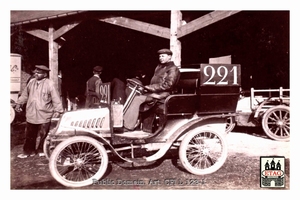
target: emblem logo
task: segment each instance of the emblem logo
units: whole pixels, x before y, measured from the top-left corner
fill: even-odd
[[[260,166],[261,176],[260,174],[261,179],[260,184],[261,187],[270,187],[274,188],[279,187],[285,187],[285,157],[281,156],[264,156],[260,157]]]

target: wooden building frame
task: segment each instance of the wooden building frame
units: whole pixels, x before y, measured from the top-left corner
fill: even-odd
[[[241,11],[240,10],[224,11],[213,11],[205,15],[191,21],[187,23],[182,20],[182,12],[179,10],[171,10],[170,23],[170,27],[164,27],[149,23],[133,19],[127,18],[122,16],[114,17],[98,18],[99,21],[130,29],[163,38],[170,40],[170,48],[173,52],[173,60],[175,64],[180,65],[181,63],[181,47],[180,38],[186,35],[196,31],[233,15]],[[24,30],[29,34],[48,42],[49,62],[50,73],[49,78],[55,82],[56,86],[58,86],[58,56],[60,44],[55,41],[59,38],[64,34],[71,30],[75,27],[80,24],[80,21],[75,21],[64,25],[55,31],[54,27],[51,25],[49,26],[47,31],[39,29]],[[40,16],[34,19],[11,23],[11,26],[16,26],[29,23],[56,18],[62,17],[68,15],[75,15],[84,11],[66,11],[60,14],[46,17]]]

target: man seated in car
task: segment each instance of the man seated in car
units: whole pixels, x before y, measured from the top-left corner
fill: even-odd
[[[179,69],[174,63],[171,59],[173,54],[171,50],[167,49],[162,49],[157,52],[159,56],[159,64],[155,69],[154,74],[150,82],[150,84],[145,86],[147,93],[143,95],[136,96],[133,100],[127,111],[124,115],[124,127],[129,130],[133,130],[136,126],[139,114],[140,105],[146,102],[153,102],[163,103],[166,97],[168,97],[173,91],[179,79],[180,75]]]

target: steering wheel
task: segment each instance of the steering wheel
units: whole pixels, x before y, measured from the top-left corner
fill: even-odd
[[[133,85],[135,85],[142,88],[142,89],[146,89],[144,88],[146,87],[139,82],[133,79],[127,79],[127,82]]]
[[[142,85],[143,84],[133,79],[127,79],[127,81],[128,83],[133,85],[136,86],[137,86],[137,90],[143,93],[144,93],[148,91],[145,87],[146,86]]]

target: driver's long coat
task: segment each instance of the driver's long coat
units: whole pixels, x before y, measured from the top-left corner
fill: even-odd
[[[159,64],[156,68],[153,76],[150,82],[150,85],[148,85],[156,95],[149,95],[157,99],[161,99],[165,98],[170,95],[175,88],[177,83],[178,83],[180,76],[179,68],[175,65],[173,61],[164,64]]]

